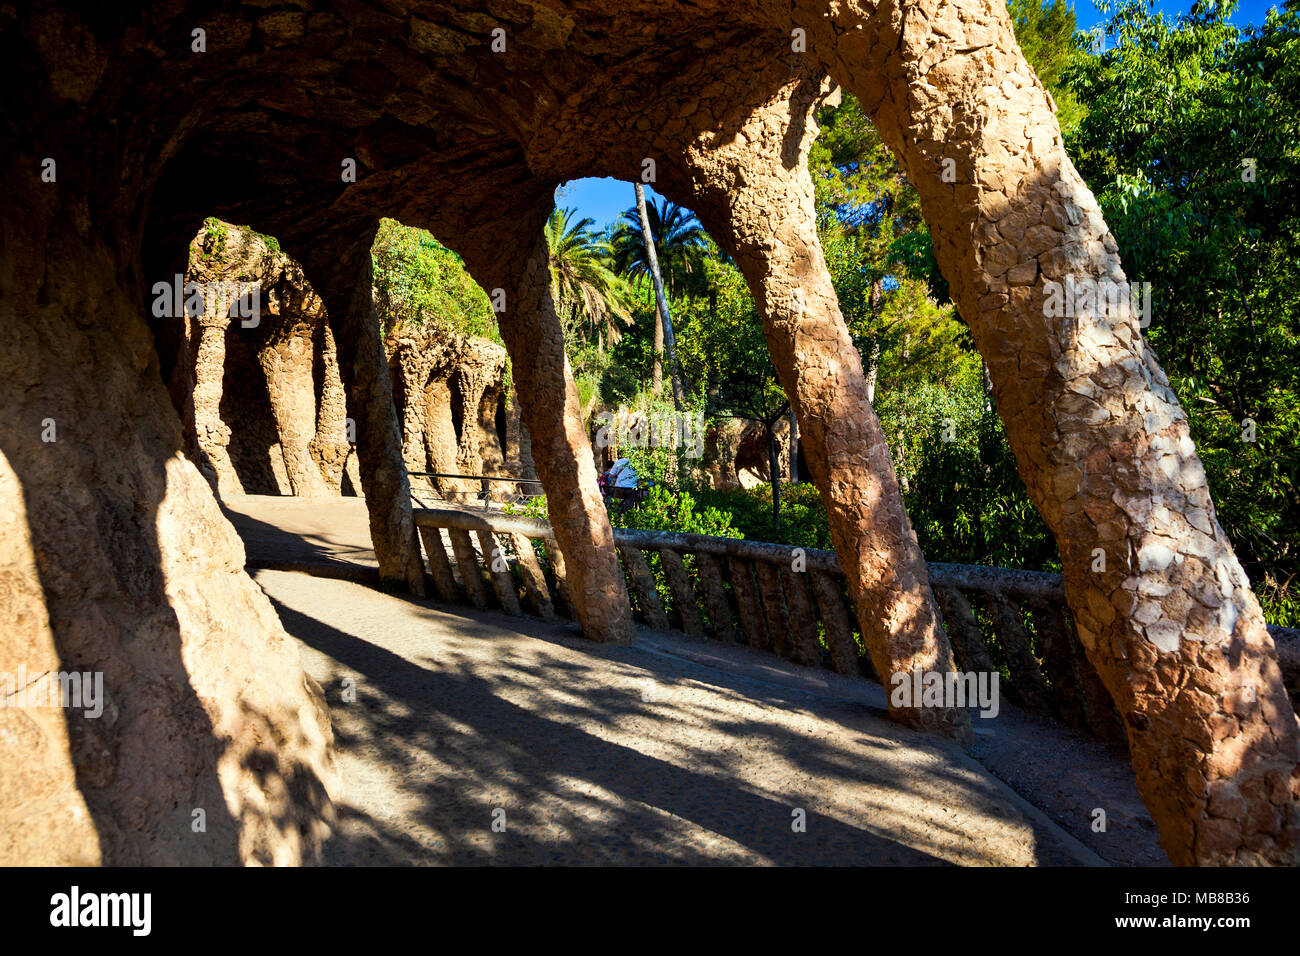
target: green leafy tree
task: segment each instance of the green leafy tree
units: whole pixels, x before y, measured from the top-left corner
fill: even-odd
[[[640,184],[637,184],[637,205],[625,211],[613,230],[612,245],[615,268],[632,282],[647,284],[655,291],[653,372],[652,391],[657,395],[661,389],[664,351],[675,352],[676,336],[672,322],[670,301],[681,295],[692,296],[701,293],[702,253],[709,239],[694,214],[666,200],[646,203]],[[675,355],[669,355],[669,373],[673,377],[674,401],[684,405],[686,388],[679,365],[674,365]]]
[[[1066,83],[1066,75],[1087,56],[1087,34],[1079,33],[1073,9],[1063,0],[1008,0],[1007,6],[1017,40],[1026,58],[1052,96],[1056,106],[1059,125],[1067,136],[1077,128],[1087,111]]]
[[[622,335],[622,327],[630,322],[627,285],[611,267],[611,248],[594,229],[591,218],[576,219],[574,209],[555,209],[544,226],[552,280],[552,295],[566,331],[574,330],[585,344],[590,336],[599,348],[613,346]]]
[[[736,418],[758,423],[764,430],[769,452],[769,480],[773,525],[780,523],[780,478],[784,468],[777,459],[776,424],[789,413],[790,403],[778,380],[755,303],[738,268],[716,252],[704,258],[704,271],[710,294],[706,308],[692,322],[693,334],[683,344],[680,354],[697,381],[704,382],[707,412],[712,418]]]
[[[703,254],[710,244],[709,237],[693,213],[667,200],[651,201],[646,204],[646,212],[666,292],[670,298],[702,294],[706,289],[702,270]],[[614,269],[633,280],[646,280],[650,275],[648,258],[637,208],[633,207],[625,211],[613,230],[612,249]]]
[[[1114,9],[1106,28],[1115,45],[1077,66],[1069,78],[1088,113],[1066,145],[1097,198],[1117,240],[1128,278],[1151,285],[1150,341],[1187,413],[1223,525],[1274,622],[1300,622],[1297,543],[1300,539],[1300,219],[1294,198],[1300,194],[1300,16],[1295,3],[1269,13],[1262,26],[1240,29],[1228,22],[1235,4],[1198,2],[1187,15],[1170,19],[1132,1]]]

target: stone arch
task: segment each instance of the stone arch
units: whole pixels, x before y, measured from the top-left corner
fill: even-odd
[[[5,553],[37,620],[44,611],[59,659],[114,661],[114,685],[183,689],[161,705],[180,744],[106,757],[86,728],[68,728],[87,805],[117,861],[171,859],[157,828],[171,802],[226,797],[254,820],[224,827],[210,860],[309,858],[328,797],[291,800],[278,818],[263,812],[268,764],[280,779],[327,781],[328,728],[266,600],[241,571],[238,542],[191,463],[160,376],[146,315],[149,271],[211,211],[279,237],[327,302],[382,576],[423,589],[398,426],[370,294],[369,239],[381,212],[447,236],[483,287],[506,292],[502,330],[580,619],[592,638],[626,639],[631,623],[537,242],[554,184],[579,174],[638,175],[643,158],[658,158],[661,190],[686,199],[712,187],[716,200],[700,202],[711,228],[733,222],[766,308],[775,359],[795,355],[783,378],[803,415],[816,419],[837,345],[834,322],[801,330],[791,279],[817,257],[806,230],[745,237],[749,164],[728,184],[693,181],[798,69],[788,47],[792,27],[808,31],[808,58],[857,93],[919,188],[939,259],[985,358],[1025,483],[1062,547],[1070,603],[1092,659],[1125,717],[1139,783],[1175,862],[1290,862],[1297,854],[1297,729],[1259,609],[1217,523],[1181,410],[1136,329],[1124,324],[1064,331],[1044,321],[1045,281],[1073,274],[1122,283],[1114,242],[1062,148],[1048,96],[1023,62],[997,0],[886,0],[869,11],[857,3],[607,4],[577,1],[526,7],[518,23],[476,9],[477,21],[508,22],[512,52],[498,57],[472,33],[394,14],[309,4],[303,13],[203,10],[187,3],[88,21],[49,2],[23,5],[0,36],[0,51],[21,81],[0,115],[11,150],[0,207],[5,222],[0,442],[17,480],[4,483],[45,566]],[[872,570],[882,541],[906,557],[893,578],[857,580],[888,591],[877,631],[887,659],[948,666],[903,516],[888,508],[886,520],[836,540],[842,556]],[[892,496],[870,427],[845,451],[843,424],[812,432],[801,426],[814,479],[836,493]],[[43,449],[30,426],[50,411],[75,423],[76,442]],[[192,19],[219,16],[220,53],[186,58]],[[802,143],[806,113],[794,108],[772,142],[754,141],[770,158]],[[253,675],[222,679],[222,648],[246,650]],[[775,163],[768,186],[799,198],[791,167]],[[806,333],[819,343],[819,362],[805,368],[791,349]],[[37,169],[48,150],[60,151],[59,184],[41,183]],[[130,695],[125,727],[153,712]],[[340,157],[356,161],[357,182],[339,180]],[[956,160],[958,182],[940,179],[941,159]],[[141,30],[163,54],[137,55]],[[155,793],[131,792],[135,780],[161,780]],[[1095,548],[1109,557],[1104,573],[1090,570]],[[106,573],[129,558],[136,575]],[[816,305],[831,316],[834,299],[818,293]],[[60,494],[85,503],[72,515]],[[265,754],[257,740],[285,741]],[[940,714],[937,729],[961,729]]]

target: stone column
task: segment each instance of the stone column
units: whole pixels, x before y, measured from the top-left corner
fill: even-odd
[[[497,429],[497,414],[504,400],[499,385],[494,383],[484,391],[479,403],[478,418],[476,424],[479,437],[479,458],[484,474],[505,475],[505,456],[502,438]],[[493,494],[499,497],[514,494],[515,486],[496,483],[493,489]]]
[[[388,342],[388,362],[394,397],[401,428],[403,456],[408,472],[424,472],[430,470],[426,446],[425,422],[426,414],[426,388],[430,375],[430,361],[424,356],[428,349],[422,349],[408,338],[395,344]],[[409,477],[412,488],[418,491],[428,491],[433,485],[433,480],[421,477]]]
[[[889,690],[894,673],[953,671],[953,657],[929,583],[926,565],[903,504],[887,444],[870,401],[860,358],[843,318],[817,235],[813,189],[805,160],[816,128],[810,117],[823,86],[809,74],[785,85],[741,121],[738,136],[703,140],[689,149],[685,158],[699,209],[738,263],[758,303],[773,362],[795,409],[809,467],[827,510],[837,556],[856,604],[866,646],[880,681]],[[891,717],[911,727],[943,733],[967,744],[973,741],[967,711],[953,707],[894,706],[891,699]]]
[[[223,393],[226,355],[225,338],[230,317],[204,315],[193,320],[198,324],[199,340],[195,352],[193,402],[193,415],[196,444],[210,466],[218,494],[243,494],[243,487],[228,453],[231,431],[222,419],[220,409]]]
[[[340,371],[347,391],[349,416],[355,420],[360,478],[368,510],[372,543],[379,563],[381,579],[391,585],[404,586],[419,597],[426,593],[423,561],[413,519],[409,485],[388,366],[381,338],[380,323],[373,304],[371,245],[374,226],[352,230],[364,238],[339,256],[329,255],[333,250],[314,249],[307,270],[314,287],[321,292],[337,345]]]
[[[590,443],[583,428],[577,393],[565,354],[563,332],[551,300],[548,254],[542,231],[546,210],[541,215],[495,218],[464,238],[462,253],[472,274],[486,290],[504,289],[505,309],[499,315],[500,331],[511,360],[514,389],[530,439],[536,470],[547,495],[549,517],[564,557],[571,600],[585,636],[601,642],[627,642],[633,637],[633,621],[622,570],[615,552],[611,525],[596,483]]]
[[[311,444],[311,451],[332,493],[337,494],[340,490],[344,468],[350,449],[346,417],[346,397],[339,370],[337,352],[327,318],[315,331],[317,362],[321,377],[316,418],[316,432]]]
[[[0,671],[81,673],[83,694],[71,707],[0,708],[0,757],[6,759],[0,797],[0,864],[221,865],[244,863],[298,864],[318,858],[332,812],[328,789],[336,784],[328,710],[321,689],[307,676],[267,597],[244,571],[244,548],[201,475],[185,455],[181,424],[162,382],[143,297],[138,249],[110,247],[113,217],[79,220],[70,211],[84,181],[51,202],[51,186],[36,181],[37,157],[21,154],[5,169],[0,221],[6,239],[0,257],[0,429],[0,602]],[[127,189],[115,173],[100,194],[117,197]],[[89,209],[111,208],[92,193]],[[206,829],[194,829],[201,809]]]
[[[311,444],[316,429],[316,400],[313,376],[313,351],[310,339],[291,327],[283,338],[273,335],[258,352],[258,361],[266,380],[267,393],[275,423],[286,473],[294,496],[323,497],[331,492],[311,451]],[[274,316],[272,320],[294,322],[293,316]]]
[[[487,378],[480,366],[475,363],[461,366],[454,374],[458,381],[461,400],[460,419],[462,424],[457,452],[457,466],[464,474],[478,474],[482,472],[482,461],[480,451],[479,417],[481,401],[487,385]]]
[[[1160,830],[1162,845],[1175,864],[1296,863],[1300,857],[1300,734],[1258,602],[1219,524],[1184,413],[1129,309],[1081,308],[1070,322],[1052,314],[1064,288],[1127,289],[1116,245],[1089,190],[1065,154],[1051,99],[1024,60],[1001,2],[885,1],[869,18],[850,4],[828,12],[823,4],[797,0],[792,19],[809,30],[808,51],[859,96],[919,190],[940,265],[989,369],[995,396],[1028,491],[1056,537],[1064,565],[1067,594],[1081,640],[1123,716],[1141,793]]]
[[[532,455],[531,440],[526,427],[523,423],[516,388],[512,385],[511,392],[507,399],[507,434],[504,455],[509,473],[517,477],[535,477],[537,473]]]

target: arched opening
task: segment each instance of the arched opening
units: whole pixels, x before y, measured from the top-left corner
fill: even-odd
[[[209,211],[277,237],[310,277],[334,335],[341,404],[317,399],[307,434],[285,429],[281,354],[219,329],[206,344],[260,368],[284,474],[276,474],[265,409],[224,448],[246,466],[260,455],[276,484],[339,466],[339,485],[364,491],[377,581],[420,593],[442,571],[474,603],[495,593],[506,615],[536,580],[520,549],[501,548],[481,526],[448,528],[451,552],[425,570],[403,459],[429,435],[427,411],[399,418],[373,289],[379,215],[428,226],[455,245],[483,289],[501,293],[502,334],[551,517],[549,574],[590,637],[616,642],[632,635],[628,582],[647,621],[670,618],[688,633],[732,608],[717,601],[696,621],[682,580],[732,600],[767,649],[812,661],[818,636],[795,628],[802,607],[847,620],[828,562],[806,571],[734,552],[687,554],[615,536],[595,486],[579,388],[565,368],[565,335],[541,239],[554,184],[576,175],[657,169],[662,193],[695,208],[738,266],[758,306],[779,385],[799,411],[803,458],[820,491],[875,667],[951,673],[944,631],[874,410],[807,201],[815,192],[802,161],[822,80],[806,64],[830,67],[861,100],[920,191],[939,263],[987,365],[1021,476],[1060,547],[1066,582],[1044,620],[1060,622],[1065,593],[1083,652],[1121,709],[1145,796],[1178,862],[1283,862],[1294,859],[1296,728],[1261,612],[1218,524],[1185,418],[1153,355],[1131,324],[1055,326],[1045,308],[1049,281],[1123,276],[1112,236],[1062,149],[1050,98],[1022,57],[1000,6],[920,4],[901,18],[798,1],[792,9],[538,9],[528,25],[511,24],[509,57],[491,47],[482,16],[454,30],[333,8],[250,19],[240,56],[181,56],[190,22],[150,8],[107,19],[20,9],[0,48],[23,81],[14,102],[35,115],[3,122],[16,146],[14,188],[1,197],[11,365],[4,389],[3,476],[23,605],[15,647],[41,646],[44,661],[108,661],[109,692],[124,708],[117,726],[143,728],[130,747],[99,746],[100,726],[53,720],[71,743],[49,752],[61,770],[60,807],[85,805],[102,827],[78,830],[75,859],[99,859],[92,838],[102,832],[109,862],[188,862],[174,837],[187,807],[238,807],[192,855],[205,862],[296,862],[318,851],[332,778],[326,694],[306,677],[269,600],[239,567],[242,548],[195,467],[201,423],[219,431],[241,412],[242,383],[215,367],[216,401],[171,403],[158,368],[181,395],[193,336],[150,309],[146,293]],[[442,377],[453,444],[471,449],[474,428],[501,431],[482,380]],[[749,779],[724,789],[742,812],[708,816],[706,828],[771,856],[773,843],[734,824],[786,810]],[[567,729],[559,756],[586,748],[598,759],[562,766],[609,792],[629,748]],[[656,783],[637,795],[689,790],[701,774],[662,757],[629,768]],[[956,707],[889,703],[929,729],[960,730]],[[360,666],[353,634],[312,631],[341,664]],[[989,615],[1013,634],[1021,615],[994,597],[986,609],[956,606],[954,617]],[[463,684],[442,676],[432,705],[456,708]],[[556,728],[537,719],[513,744],[517,753]],[[446,716],[489,737],[474,706]],[[806,62],[795,62],[783,39],[806,30]],[[440,396],[422,375],[401,396]],[[424,675],[389,658],[403,688]],[[399,692],[399,706],[416,713],[431,699]],[[333,455],[355,424],[356,456]],[[140,34],[153,37],[160,55],[136,55]],[[324,392],[328,375],[311,368],[309,392]],[[49,837],[42,861],[68,857]],[[473,560],[508,551],[515,564]],[[1015,667],[1013,639],[997,663]],[[327,348],[305,349],[326,368]]]

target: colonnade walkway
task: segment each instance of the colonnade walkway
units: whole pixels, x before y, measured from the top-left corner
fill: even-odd
[[[653,864],[1044,865],[1160,864],[1163,860],[1122,749],[1018,712],[1004,700],[997,719],[975,721],[979,741],[970,753],[935,737],[913,733],[885,718],[885,689],[871,681],[798,666],[758,650],[641,628],[632,646],[610,647],[586,641],[573,626],[418,600],[369,588],[364,502],[346,499],[321,502],[249,497],[228,502],[228,511],[245,539],[251,571],[300,645],[305,668],[327,692],[341,769],[337,831],[325,850],[329,864]],[[1106,830],[1096,829],[1096,809],[1106,811]]]

